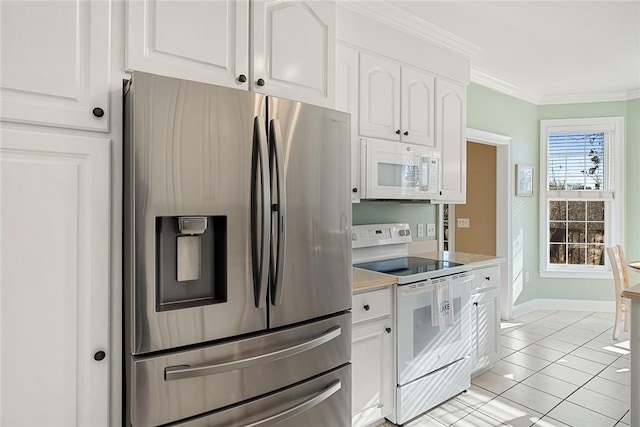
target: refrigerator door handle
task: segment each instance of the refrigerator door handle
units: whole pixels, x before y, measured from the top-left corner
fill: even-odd
[[[252,366],[269,363],[278,360],[296,355],[310,350],[326,343],[340,336],[341,332],[341,326],[334,326],[319,336],[312,339],[296,345],[272,352],[239,360],[211,365],[192,367],[189,365],[180,365],[165,368],[165,381],[169,381],[211,375],[241,369]]]
[[[282,138],[279,120],[273,118],[270,122],[270,135],[271,147],[270,158],[272,171],[276,171],[276,190],[277,204],[273,204],[272,209],[277,215],[276,226],[273,237],[276,243],[275,256],[272,251],[272,270],[272,283],[271,302],[274,306],[282,304],[283,280],[283,274],[286,255],[286,190],[283,153]]]
[[[269,262],[267,257],[269,252],[269,235],[271,226],[270,201],[270,190],[271,186],[268,159],[268,151],[266,133],[266,125],[263,118],[259,116],[254,118],[252,173],[251,210],[252,214],[251,231],[255,305],[258,309],[264,307],[269,275],[268,270]],[[257,194],[258,180],[261,188],[261,195]],[[260,196],[261,207],[258,207],[257,197]],[[260,177],[256,176],[260,168]],[[263,220],[261,225],[259,219]]]
[[[284,420],[300,414],[316,406],[329,398],[341,388],[341,380],[338,379],[331,383],[325,388],[308,399],[297,405],[291,408],[274,415],[255,422],[250,424],[247,424],[246,427],[264,427],[276,424]]]

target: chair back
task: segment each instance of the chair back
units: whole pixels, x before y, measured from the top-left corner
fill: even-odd
[[[611,265],[612,270],[613,272],[616,290],[616,299],[620,296],[622,291],[629,287],[629,282],[627,265],[623,249],[620,245],[617,245],[612,247],[607,248],[607,252]]]

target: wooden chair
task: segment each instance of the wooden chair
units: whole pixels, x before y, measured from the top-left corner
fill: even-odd
[[[613,273],[615,286],[615,296],[616,308],[615,321],[613,335],[613,340],[619,339],[620,325],[624,319],[624,331],[628,333],[630,324],[631,308],[630,300],[626,298],[622,297],[622,291],[629,287],[628,269],[623,249],[620,245],[607,248],[607,252]]]

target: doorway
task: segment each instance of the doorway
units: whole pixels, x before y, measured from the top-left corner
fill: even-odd
[[[511,230],[511,212],[513,185],[514,178],[511,165],[511,137],[471,128],[467,128],[467,139],[468,147],[473,143],[472,147],[482,149],[486,146],[491,147],[495,156],[495,165],[491,168],[495,173],[493,204],[495,210],[492,229],[495,248],[493,253],[486,253],[506,259],[501,265],[502,289],[501,287],[500,309],[502,319],[509,320],[512,314],[513,298],[513,260]],[[476,228],[470,213],[463,214],[458,210],[463,209],[465,205],[448,205],[446,224],[448,230],[445,238],[444,221],[440,221],[441,227],[440,231],[443,243],[439,248],[444,249],[444,239],[448,238],[448,250],[463,252],[481,253],[489,251],[489,249],[475,249],[475,247],[466,246],[458,247],[457,232],[462,230],[466,231]],[[467,203],[471,202],[474,196],[470,193],[474,191],[470,185],[476,178],[477,172],[471,172],[468,168],[467,179]],[[456,221],[461,218],[469,218],[469,229],[458,228]],[[444,206],[440,204],[439,217],[444,219]],[[480,200],[480,206],[485,206],[490,202]],[[469,160],[469,152],[466,159]],[[474,167],[472,159],[471,167]],[[479,207],[475,209],[485,209]]]
[[[497,189],[496,183],[497,171],[497,146],[467,141],[467,177],[466,204],[456,205],[455,210],[455,221],[451,226],[455,227],[455,240],[454,247],[460,252],[473,253],[496,256],[496,211]]]

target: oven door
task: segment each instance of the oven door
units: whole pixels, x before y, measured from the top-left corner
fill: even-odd
[[[397,316],[397,375],[399,385],[403,385],[460,359],[470,354],[471,328],[470,286],[474,275],[470,273],[447,276],[451,287],[454,316],[454,324],[443,330],[433,322],[432,311],[437,307],[436,287],[431,280],[403,286],[397,286],[396,310]]]

